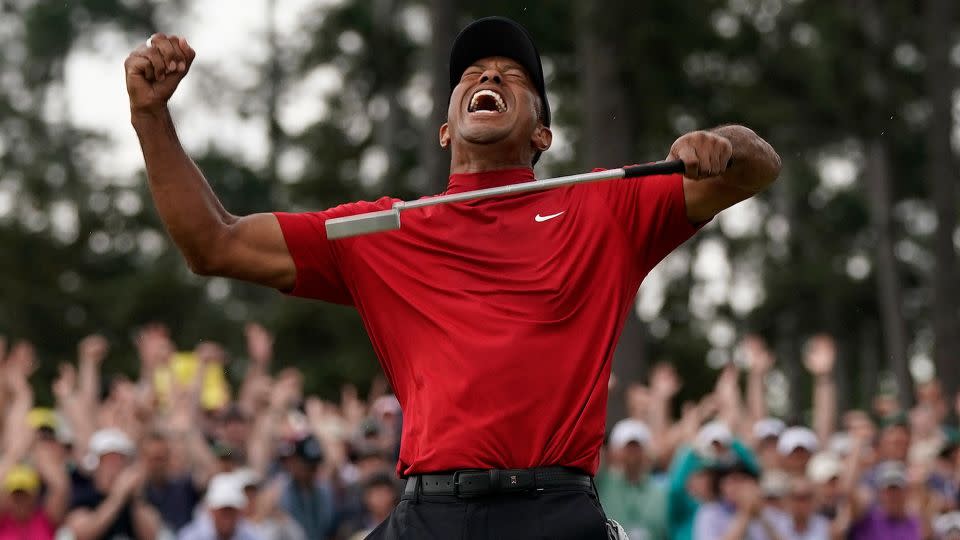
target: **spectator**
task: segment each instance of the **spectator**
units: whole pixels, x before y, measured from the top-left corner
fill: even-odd
[[[960,540],[960,512],[954,511],[938,516],[933,523],[933,531],[935,536],[935,540]]]
[[[771,508],[779,510],[785,510],[786,499],[790,490],[792,479],[789,475],[781,470],[775,469],[765,469],[760,480],[760,487],[764,502],[765,508]]]
[[[958,464],[960,464],[960,434],[954,429],[944,429],[944,437],[940,447],[932,463],[932,468],[927,481],[929,489],[939,505],[937,512],[947,512],[956,508],[960,494],[960,482],[958,482]]]
[[[651,435],[646,425],[638,420],[624,419],[614,425],[609,442],[611,462],[610,467],[602,471],[596,479],[600,498],[607,515],[620,523],[631,538],[650,540],[667,540],[666,490],[651,479],[649,473],[654,458],[650,453]]]
[[[230,474],[218,474],[211,479],[204,501],[205,511],[180,532],[177,540],[263,540],[243,518],[242,513],[249,503],[238,478]]]
[[[178,473],[173,470],[171,458],[172,451],[167,437],[160,432],[153,432],[146,437],[142,444],[143,463],[146,470],[146,483],[144,492],[147,501],[157,509],[167,528],[177,532],[192,520],[194,508],[200,501],[200,494],[194,478],[188,473]]]
[[[738,461],[755,475],[759,475],[759,467],[754,456],[745,444],[735,438],[727,425],[721,422],[712,422],[703,426],[696,435],[692,445],[686,446],[679,450],[670,469],[668,492],[668,522],[673,540],[691,540],[693,536],[693,522],[701,502],[717,497],[714,491],[715,485],[710,476],[704,474],[709,463]]]
[[[235,449],[243,449],[250,439],[252,432],[252,427],[249,416],[236,404],[229,404],[217,416],[215,434],[217,440],[227,447]]]
[[[852,498],[854,523],[850,535],[850,540],[920,540],[923,536],[919,517],[910,511],[907,504],[907,471],[903,462],[887,461],[879,464],[875,469],[874,480],[876,491],[875,499],[868,493],[861,491]]]
[[[63,521],[69,500],[69,482],[62,460],[62,455],[53,448],[51,443],[37,442],[32,453],[33,467],[22,465],[10,467],[3,478],[3,490],[0,502],[0,540],[12,540],[26,538],[33,540],[53,539],[56,527]],[[41,487],[46,489],[42,499],[40,493]]]
[[[334,506],[329,487],[319,477],[318,472],[323,459],[323,454],[319,442],[311,435],[295,441],[284,443],[278,453],[286,478],[281,495],[281,507],[297,521],[310,538],[325,538],[335,530],[334,513]]]
[[[911,442],[911,435],[908,421],[906,415],[902,413],[896,413],[886,417],[882,421],[877,446],[877,457],[879,461],[895,461],[903,463],[907,463]]]
[[[785,512],[772,512],[770,515],[779,540],[826,540],[831,537],[830,523],[827,519],[816,512],[816,496],[814,487],[810,481],[802,477],[792,479],[786,499]]]
[[[278,507],[279,490],[277,485],[267,487],[263,486],[263,480],[257,472],[249,468],[244,468],[232,473],[234,477],[242,488],[247,499],[248,503],[244,508],[243,514],[253,531],[264,540],[306,540],[306,534],[296,521]]]
[[[384,471],[371,476],[364,482],[362,495],[363,505],[363,511],[358,524],[360,530],[352,536],[350,540],[362,540],[389,517],[390,513],[399,501],[397,485],[392,476],[389,472]]]
[[[89,441],[90,461],[93,471],[90,477],[79,476],[74,483],[71,510],[67,518],[67,528],[79,539],[99,539],[128,538],[142,540],[155,540],[162,529],[160,515],[145,500],[142,493],[146,477],[146,470],[143,465],[132,462],[136,447],[126,434],[114,427],[97,431]]]
[[[818,505],[817,512],[826,518],[832,520],[837,517],[844,494],[841,485],[841,479],[842,465],[839,458],[829,452],[822,452],[813,456],[808,464],[806,474],[815,492],[815,498]]]
[[[714,479],[716,499],[700,506],[696,513],[693,530],[693,540],[774,540],[778,538],[768,514],[764,511],[755,469],[739,461],[719,461],[710,466]]]
[[[780,437],[777,446],[778,452],[781,457],[781,468],[792,476],[800,477],[805,475],[808,463],[813,455],[818,449],[819,445],[816,434],[810,429],[803,427],[791,427],[784,431]]]
[[[754,424],[752,432],[756,447],[757,456],[760,463],[764,470],[771,469],[775,469],[780,467],[780,454],[778,450],[778,442],[781,435],[786,429],[786,425],[782,420],[775,418],[768,417],[760,420]]]
[[[947,436],[939,425],[936,412],[929,405],[919,405],[910,412],[909,419],[911,441],[908,451],[908,463],[913,464],[929,463],[936,458]]]
[[[3,451],[0,457],[0,477],[2,484],[0,495],[0,540],[28,538],[39,540],[52,539],[56,528],[62,523],[69,498],[69,485],[63,461],[63,447],[51,436],[40,436],[46,429],[53,430],[54,426],[45,421],[38,423],[36,414],[31,415],[34,394],[27,380],[36,366],[32,345],[19,342],[4,363],[3,339],[0,339],[0,369],[2,373],[0,387],[10,400],[3,421]],[[20,464],[28,454],[34,466]]]

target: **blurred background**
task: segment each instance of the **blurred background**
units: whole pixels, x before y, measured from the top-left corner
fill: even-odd
[[[173,0],[2,0],[0,15],[0,334],[32,341],[38,350],[37,401],[48,404],[57,363],[74,358],[79,339],[97,331],[114,345],[103,371],[133,374],[138,366],[132,335],[151,321],[165,324],[181,350],[191,349],[201,340],[218,340],[228,351],[227,376],[236,383],[245,365],[243,322],[257,320],[275,333],[277,365],[300,367],[307,391],[332,398],[346,382],[366,393],[379,368],[359,319],[352,310],[293,299],[227,280],[193,277],[165,234],[148,197],[138,145],[129,121],[122,66],[125,56],[155,30],[187,36],[199,58],[172,104],[181,137],[230,211],[237,214],[275,210],[306,211],[388,194],[407,199],[445,189],[449,158],[437,145],[436,131],[446,115],[448,48],[458,29],[478,15],[510,15],[531,30],[541,48],[554,116],[554,145],[537,168],[540,177],[661,159],[677,135],[726,123],[744,123],[772,143],[784,159],[784,174],[769,192],[725,212],[653,271],[640,290],[616,356],[611,415],[624,416],[625,391],[657,362],[671,362],[684,378],[677,403],[708,393],[721,366],[741,359],[735,344],[747,331],[764,337],[781,362],[767,376],[769,409],[781,417],[802,414],[810,407],[811,382],[799,360],[807,337],[824,331],[836,337],[839,410],[865,405],[877,394],[895,394],[908,406],[915,383],[938,377],[950,397],[958,390],[960,338],[957,210],[960,28],[953,0],[891,1],[736,0],[488,2],[388,0]]]

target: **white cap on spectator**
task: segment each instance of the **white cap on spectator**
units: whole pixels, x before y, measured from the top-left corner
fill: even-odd
[[[781,420],[773,417],[769,417],[760,420],[755,423],[753,427],[753,435],[755,439],[760,440],[771,438],[778,438],[786,428],[785,423]]]
[[[114,453],[122,454],[128,456],[134,456],[136,448],[132,440],[121,430],[114,428],[108,428],[97,431],[93,434],[89,441],[89,450],[92,455],[99,458],[107,454]]]
[[[819,445],[818,439],[815,433],[807,427],[792,427],[785,430],[781,435],[778,442],[778,452],[782,455],[788,455],[798,449],[804,449],[812,453],[817,452]]]
[[[907,483],[907,474],[905,465],[897,461],[886,461],[877,465],[874,477],[874,481],[877,488],[900,487],[904,487]]]
[[[262,480],[262,476],[252,468],[248,467],[244,467],[236,470],[231,473],[242,488],[261,485]]]
[[[228,508],[242,509],[246,507],[248,501],[243,491],[243,487],[236,475],[232,473],[222,473],[214,476],[210,481],[204,501],[207,508],[213,510]]]
[[[624,448],[631,442],[635,442],[643,447],[647,447],[651,439],[651,435],[649,429],[643,422],[631,418],[627,418],[617,422],[612,429],[609,441],[611,448],[617,450]]]
[[[837,456],[830,452],[822,452],[814,455],[808,463],[806,471],[807,477],[813,482],[817,484],[823,484],[840,475],[842,471],[842,465],[840,460]]]
[[[729,427],[724,423],[717,421],[713,421],[702,426],[697,435],[694,442],[694,448],[697,453],[704,457],[711,458],[716,458],[715,451],[713,444],[717,443],[725,447],[730,446],[733,440],[733,435]]]
[[[936,517],[933,522],[933,528],[936,535],[941,538],[945,538],[952,533],[960,533],[960,511],[952,511]]]
[[[838,456],[843,457],[849,455],[852,447],[852,438],[848,433],[842,432],[841,433],[837,433],[831,436],[827,444],[827,449]]]
[[[105,455],[113,453],[125,455],[129,457],[135,455],[136,448],[132,440],[121,430],[114,428],[106,428],[96,432],[89,438],[88,451],[82,462],[82,466],[90,472],[99,466],[100,458]]]

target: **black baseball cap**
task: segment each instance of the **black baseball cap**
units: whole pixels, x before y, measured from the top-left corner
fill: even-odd
[[[451,52],[449,68],[451,92],[459,82],[465,70],[479,59],[495,56],[502,56],[518,62],[527,72],[542,101],[543,109],[543,125],[550,126],[551,114],[545,88],[545,83],[540,55],[529,32],[521,25],[510,19],[498,16],[491,16],[474,21],[464,28],[455,39]]]

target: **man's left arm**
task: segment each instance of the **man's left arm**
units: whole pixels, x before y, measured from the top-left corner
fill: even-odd
[[[693,223],[700,223],[710,220],[721,211],[762,191],[778,178],[781,168],[780,157],[769,144],[747,127],[736,125],[727,125],[705,131],[695,131],[682,136],[673,143],[667,160],[681,160],[685,163],[684,194],[688,219]]]

